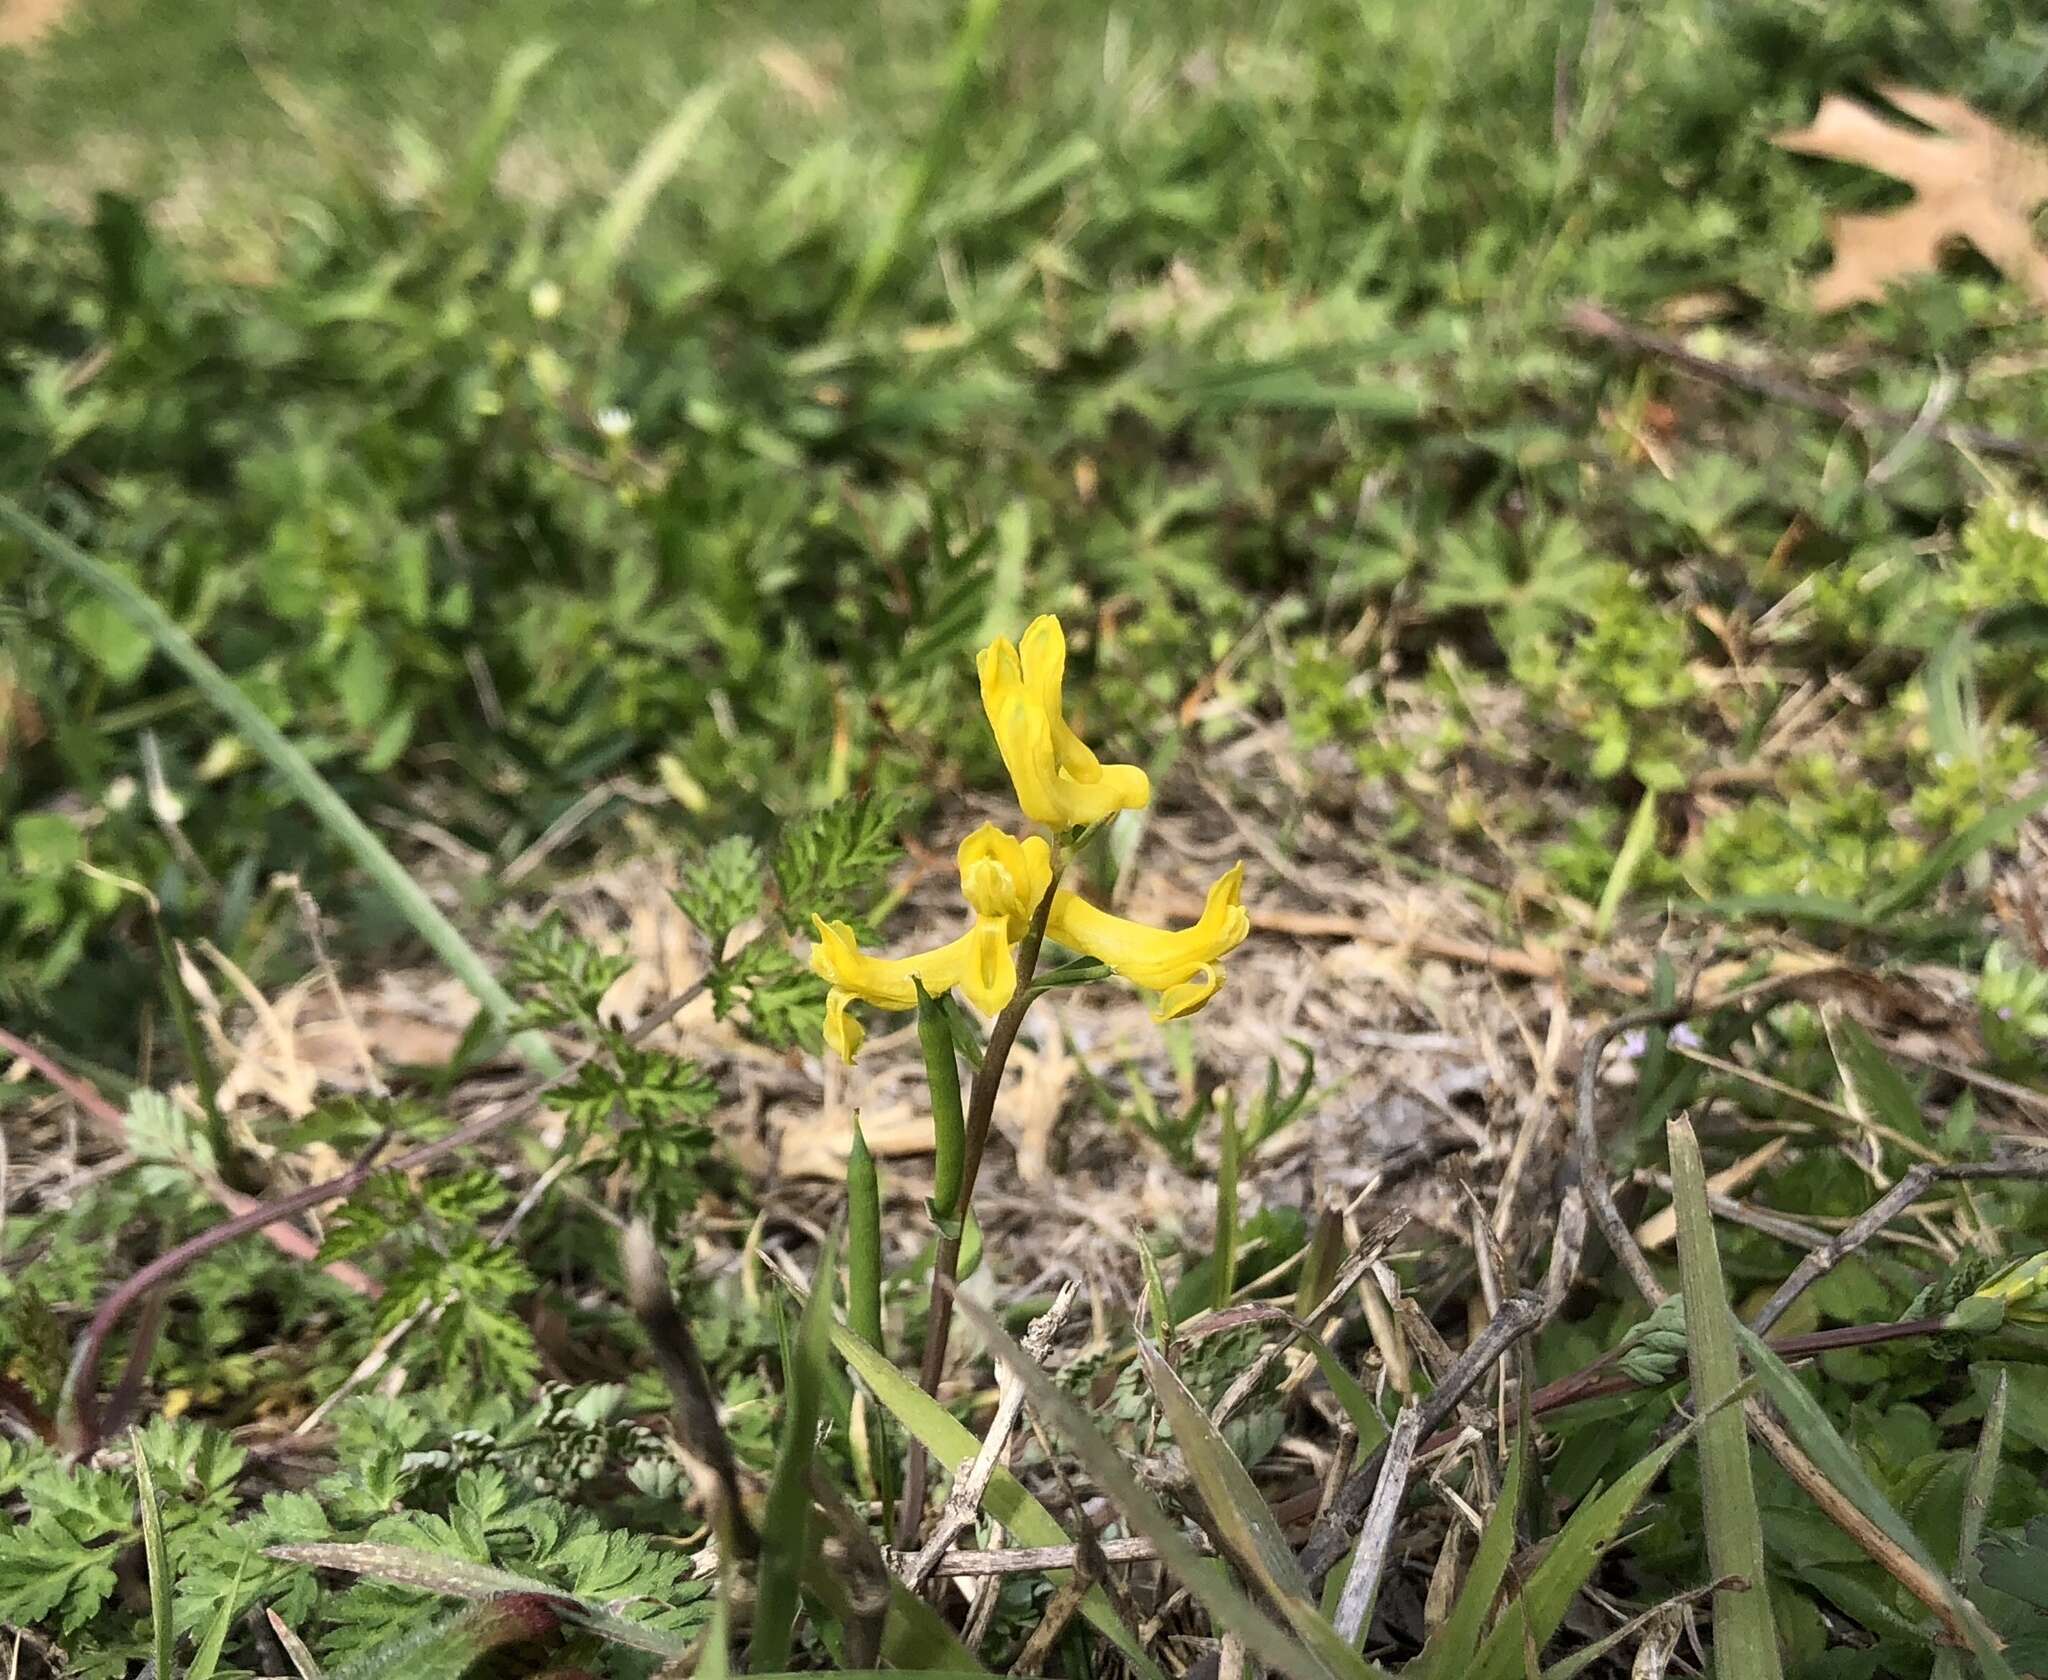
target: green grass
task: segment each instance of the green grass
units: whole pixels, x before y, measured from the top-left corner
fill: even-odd
[[[687,897],[712,946],[768,909],[875,918],[897,838],[1000,776],[973,709],[972,650],[1043,609],[1067,618],[1077,716],[1105,755],[1157,766],[1169,808],[1233,741],[1276,721],[1307,799],[1255,778],[1230,791],[1282,850],[1317,843],[1303,812],[1339,813],[1355,854],[1468,892],[1508,946],[1545,939],[1625,964],[1664,928],[1671,965],[1769,950],[1783,924],[1863,965],[1932,959],[1981,1007],[1986,1071],[2024,1083],[2048,1074],[2047,975],[1987,918],[2048,739],[2048,540],[2029,520],[2037,478],[1931,442],[1876,486],[1865,475],[1893,443],[1573,337],[1576,298],[1887,409],[1916,410],[1940,364],[1964,376],[1953,420],[2028,434],[2048,403],[2048,328],[1971,256],[1878,307],[1818,320],[1803,301],[1830,211],[1892,202],[1891,184],[1772,148],[1824,95],[1898,77],[1962,94],[2023,131],[2048,135],[2048,22],[2018,3],[1437,5],[889,6],[856,14],[632,4],[439,8],[257,8],[85,5],[37,55],[0,58],[0,489],[155,603],[498,964],[535,1024],[613,1049],[560,1097],[582,1156],[565,1193],[522,1204],[512,1168],[374,1185],[326,1229],[388,1285],[375,1304],[260,1248],[195,1266],[148,1375],[193,1414],[142,1432],[178,1582],[179,1641],[269,1604],[336,1670],[429,1625],[397,1587],[318,1581],[273,1548],[374,1542],[462,1555],[630,1612],[665,1649],[702,1628],[710,1585],[689,1579],[675,1466],[637,1420],[667,1404],[621,1314],[604,1208],[678,1230],[706,1194],[748,1201],[716,1159],[717,1075],[594,1024],[612,969],[557,924],[512,939],[506,914],[607,851],[704,855]],[[235,714],[71,573],[0,537],[0,1015],[86,1066],[169,1084],[157,935],[211,941],[272,992],[310,967],[287,870],[335,920],[350,973],[416,950],[416,932],[235,729]],[[1987,1543],[2022,1584],[2048,1451],[2039,1351],[2019,1336],[1838,1352],[1814,1368],[1828,1444],[1946,1567],[1983,1405],[2010,1385],[2011,1440],[1985,1498]],[[54,1393],[76,1323],[137,1261],[211,1222],[207,1137],[153,1098],[127,1118],[133,1163],[8,1218],[0,1375]],[[1542,1420],[1523,1508],[1488,1526],[1487,1557],[1578,1529],[1588,1565],[1668,1460],[1599,1580],[1637,1608],[1706,1583],[1696,1454],[1657,1446],[1669,1398],[1649,1393]],[[57,1627],[110,1676],[163,1637],[121,1594],[107,1560],[142,1542],[130,1478],[0,1443],[0,1610]],[[1934,1659],[1920,1612],[1759,1456],[1753,1469],[1774,1623],[1790,1675],[1920,1674]],[[742,1464],[766,1473],[791,1329],[757,1269],[685,1292]],[[1816,1110],[1678,1057],[1652,1034],[1613,1147],[1649,1166],[1658,1120],[1693,1111],[1712,1170],[1751,1145],[1727,1121],[1811,1125]],[[319,1497],[275,1491],[214,1426],[301,1413],[416,1309],[404,1396],[344,1404]],[[1812,1291],[1799,1329],[1944,1311],[1971,1281],[1926,1250],[1885,1245]],[[1708,1049],[1839,1107],[1843,1081],[1824,1022],[1795,1006],[1698,1024]],[[815,1043],[817,993],[777,936],[749,946],[713,984],[774,1053]],[[392,1103],[331,1104],[262,1132],[294,1168],[441,1127],[439,1083]],[[1181,1381],[1212,1406],[1247,1344],[1199,1334],[1203,1249],[1147,1232]],[[1877,1081],[1893,1131],[1962,1157],[1989,1147],[1975,1098],[1915,1071]],[[1795,1218],[1847,1220],[1873,1193],[1860,1164],[1804,1142],[1752,1193]],[[1597,1271],[1531,1351],[1539,1379],[1597,1360],[1638,1315]],[[892,1347],[916,1346],[917,1249],[888,1212],[858,1276]],[[973,1431],[850,1335],[840,1349],[908,1433],[957,1461]],[[1160,1445],[1152,1400],[1108,1363],[1085,1378],[1105,1462]],[[1246,1291],[1298,1238],[1246,1147],[1235,1275]],[[1522,1673],[1521,1630],[1565,1621],[1579,1576],[1559,1564],[1517,1619],[1459,1627],[1491,1671]],[[1065,1499],[1037,1462],[990,1499],[1018,1541],[1056,1542]],[[621,1387],[536,1392],[538,1306]],[[1776,1239],[1724,1224],[1716,1246],[1737,1307],[1790,1269]],[[1398,1263],[1456,1336],[1470,1268],[1433,1235]],[[2048,1234],[2038,1191],[1978,1185],[1977,1222],[2019,1250]],[[1223,1441],[1266,1479],[1269,1443],[1316,1420],[1258,1396]],[[820,1475],[845,1471],[851,1391],[811,1363]],[[820,1659],[781,1575],[769,1656]],[[1097,1591],[1075,1625],[1138,1652],[1121,1605]],[[1009,1650],[1044,1603],[1016,1588],[989,1650]],[[2000,1632],[2044,1646],[2022,1597],[1986,1600]],[[857,789],[900,796],[902,819],[848,816]],[[953,1649],[896,1605],[882,1637]],[[536,38],[557,49],[528,84],[500,80]],[[993,1230],[983,1267],[1005,1288],[1022,1268]],[[1206,1107],[1168,1154],[1207,1161]],[[579,813],[575,837],[531,867],[550,825]]]
[[[974,641],[1048,605],[1079,621],[1100,731],[1132,741],[1267,614],[1201,738],[1276,712],[1373,786],[1393,838],[1489,882],[1533,862],[1572,905],[1610,893],[1875,902],[2010,792],[2039,745],[2041,686],[2021,651],[1967,632],[1939,662],[1954,699],[1923,722],[1915,682],[1975,599],[2048,600],[2039,559],[1972,560],[1953,533],[1988,488],[1977,465],[1937,445],[1873,488],[1860,471],[1894,440],[1701,386],[1570,338],[1560,317],[1575,296],[1651,320],[1672,298],[1720,297],[1706,350],[1832,362],[1837,387],[1910,412],[1935,361],[2008,370],[1972,381],[1955,417],[2018,431],[2040,410],[2042,328],[1970,258],[1880,309],[1815,321],[1800,294],[1829,209],[1881,200],[1886,182],[1784,155],[1767,142],[1830,90],[1900,73],[1959,90],[2021,124],[2038,114],[2048,32],[2015,9],[1895,18],[1881,6],[1656,7],[1440,8],[1422,31],[1393,14],[1311,0],[1266,11],[1007,9],[966,46],[948,7],[899,5],[851,29],[658,7],[601,10],[511,99],[508,132],[478,147],[495,80],[534,25],[376,10],[360,23],[85,6],[36,56],[1,58],[0,155],[69,201],[122,177],[98,142],[147,136],[129,186],[168,193],[165,232],[107,200],[89,232],[37,209],[33,185],[0,212],[0,318],[15,372],[0,388],[0,484],[142,586],[379,823],[425,819],[477,855],[471,898],[606,775],[654,791],[656,825],[713,836],[866,783],[988,776],[993,755],[952,727]],[[296,867],[368,947],[395,933],[192,689],[90,601],[11,546],[0,557],[22,606],[0,629],[42,729],[0,772],[16,810],[82,794],[84,840],[15,837],[34,880],[0,897],[0,981],[55,1025],[137,986],[119,893],[36,861],[83,851],[267,978],[296,942],[258,883]],[[1800,680],[1853,668],[1870,707],[1783,761],[1763,796],[1671,797],[1770,734]],[[666,121],[711,86],[717,112],[659,161],[656,192],[614,268],[604,199]],[[131,798],[151,753],[185,813],[175,838]],[[1661,795],[1625,880],[1612,859],[1646,788]],[[772,46],[818,71],[816,108],[763,64]],[[1771,624],[1741,676],[1721,625]],[[1889,794],[1841,768],[1861,751],[1893,777]],[[1917,790],[1914,824],[1892,822],[1902,765]]]

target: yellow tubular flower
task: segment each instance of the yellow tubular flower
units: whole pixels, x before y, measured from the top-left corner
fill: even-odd
[[[977,916],[973,927],[957,939],[929,951],[892,959],[863,954],[849,925],[812,918],[819,937],[810,954],[811,970],[830,983],[824,1030],[827,1043],[851,1063],[864,1037],[864,1029],[847,1011],[854,1000],[899,1013],[916,1008],[915,980],[933,997],[957,987],[976,1008],[993,1016],[1009,1002],[1018,985],[1013,943],[1022,938],[1051,881],[1051,848],[1041,836],[1019,841],[988,824],[961,844],[958,856],[963,892]]]
[[[1058,830],[1089,824],[1122,810],[1140,808],[1150,801],[1149,779],[1136,765],[1103,765],[1067,724],[1063,716],[1064,635],[1057,619],[1047,614],[1034,621],[1023,636],[1021,649],[1002,637],[980,652],[977,661],[984,707],[1025,816]]]
[[[962,842],[957,857],[963,893],[979,918],[1003,918],[1011,943],[1022,939],[1051,882],[1052,864],[1050,846],[1042,836],[1032,836],[1021,841],[986,823]]]
[[[1049,936],[1064,946],[1098,960],[1132,983],[1163,994],[1155,1018],[1162,1021],[1193,1013],[1207,1003],[1224,982],[1219,960],[1243,941],[1249,931],[1249,919],[1240,902],[1243,867],[1240,862],[1211,886],[1202,918],[1190,928],[1176,931],[1155,928],[1108,913],[1063,890],[1055,897],[1048,928]]]
[[[835,987],[828,993],[823,1031],[825,1042],[840,1054],[842,1060],[849,1064],[854,1060],[865,1038],[865,1029],[858,1020],[848,1012],[848,1006],[853,1000],[853,993]]]
[[[880,958],[861,952],[849,926],[813,917],[820,939],[811,949],[811,970],[850,997],[888,1011],[904,1011],[916,1008],[914,980],[921,980],[931,996],[959,987],[977,1007],[989,1013],[1001,1009],[1015,989],[1015,968],[1003,921],[980,919],[971,930],[945,945],[901,958]]]

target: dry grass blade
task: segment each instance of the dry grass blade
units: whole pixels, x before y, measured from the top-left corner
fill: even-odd
[[[1845,1442],[1814,1398],[1766,1343],[1746,1329],[1738,1329],[1745,1356],[1783,1420],[1790,1436],[1817,1467],[1829,1489],[1880,1531],[1890,1545],[1912,1562],[1912,1582],[1925,1585],[1966,1640],[1989,1680],[2014,1680],[2014,1672],[2002,1655],[1996,1638],[1974,1606],[1950,1584],[1919,1537],[1876,1484],[1853,1449]]]
[[[265,1615],[270,1629],[300,1680],[325,1680],[321,1668],[298,1634],[272,1609],[266,1609]]]
[[[1018,1370],[1040,1415],[1063,1436],[1131,1526],[1153,1541],[1168,1572],[1210,1615],[1219,1630],[1238,1634],[1250,1655],[1292,1680],[1360,1680],[1376,1672],[1331,1640],[1314,1651],[1262,1613],[1187,1543],[1179,1528],[1130,1472],[1120,1452],[1101,1436],[1080,1404],[1028,1358],[991,1313],[963,1295],[955,1303],[997,1355]]]
[[[1705,1408],[1740,1387],[1742,1376],[1708,1202],[1704,1166],[1690,1122],[1679,1118],[1667,1126],[1693,1402],[1702,1417],[1699,1439],[1705,1529],[1710,1564],[1717,1577],[1740,1577],[1743,1587],[1716,1593],[1713,1604],[1714,1651],[1721,1671],[1766,1680],[1781,1673],[1776,1633],[1767,1590],[1763,1543],[1743,1414],[1732,1407],[1705,1417]]]
[[[831,1335],[838,1354],[890,1414],[940,1462],[958,1465],[973,1459],[980,1445],[976,1437],[941,1405],[852,1332],[836,1325]],[[998,1466],[992,1474],[981,1503],[1019,1539],[1033,1547],[1062,1548],[1071,1544],[1069,1536],[1050,1512],[1007,1471]],[[1093,1588],[1084,1601],[1082,1614],[1120,1651],[1145,1680],[1165,1680],[1162,1674],[1100,1588]]]
[[[688,1325],[675,1304],[651,1229],[637,1221],[627,1232],[621,1252],[629,1302],[646,1335],[675,1401],[678,1444],[697,1470],[703,1493],[713,1504],[712,1521],[731,1552],[748,1558],[758,1553],[758,1537],[745,1510],[737,1466],[719,1414],[711,1381]]]
[[[1441,1376],[1422,1406],[1421,1430],[1425,1440],[1451,1417],[1465,1396],[1514,1345],[1543,1322],[1542,1298],[1524,1293],[1502,1303],[1501,1309]],[[1299,1555],[1301,1566],[1312,1584],[1318,1583],[1351,1548],[1351,1538],[1372,1500],[1384,1460],[1384,1451],[1377,1453],[1346,1480]]]
[[[1342,1588],[1335,1619],[1336,1633],[1348,1646],[1360,1646],[1367,1631],[1397,1519],[1420,1438],[1421,1406],[1412,1402],[1400,1413],[1389,1441],[1379,1481],[1361,1529],[1360,1538]]]
[[[1207,1519],[1203,1525],[1220,1553],[1293,1620],[1299,1609],[1311,1607],[1311,1590],[1270,1507],[1211,1419],[1156,1347],[1141,1336],[1136,1344],[1143,1371],[1194,1479]]]
[[[401,1546],[364,1542],[315,1543],[267,1547],[264,1556],[313,1568],[346,1571],[372,1580],[443,1594],[477,1603],[512,1598],[545,1600],[560,1617],[619,1645],[664,1658],[677,1658],[691,1649],[691,1642],[678,1635],[640,1624],[542,1582],[503,1570]]]

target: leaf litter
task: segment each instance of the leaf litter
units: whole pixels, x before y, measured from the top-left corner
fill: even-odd
[[[1824,313],[1879,300],[1894,283],[1938,272],[1945,249],[1959,241],[1972,246],[2042,307],[2048,307],[2048,256],[2034,235],[2033,214],[2048,198],[2048,147],[2002,128],[1959,99],[1895,83],[1879,89],[1891,104],[1926,127],[1916,128],[1841,94],[1824,97],[1811,124],[1774,137],[1780,148],[1876,169],[1912,187],[1913,200],[1894,210],[1863,214],[1835,214],[1828,219],[1835,260],[1812,284],[1812,303]]]

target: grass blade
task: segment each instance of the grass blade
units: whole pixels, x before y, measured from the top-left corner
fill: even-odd
[[[565,1618],[607,1640],[649,1654],[671,1659],[683,1656],[692,1648],[689,1639],[632,1621],[546,1583],[507,1571],[404,1546],[366,1542],[308,1542],[267,1547],[264,1556],[313,1568],[343,1570],[376,1581],[438,1593],[478,1603],[507,1597],[548,1599]]]
[[[1116,1448],[1101,1436],[1080,1404],[1062,1388],[1004,1331],[993,1315],[964,1294],[956,1296],[956,1308],[976,1327],[993,1353],[1013,1369],[1039,1413],[1065,1439],[1131,1526],[1153,1542],[1168,1573],[1204,1607],[1220,1631],[1236,1634],[1253,1657],[1292,1680],[1361,1680],[1378,1672],[1340,1644],[1328,1623],[1320,1619],[1323,1635],[1312,1650],[1307,1639],[1290,1635],[1251,1603],[1213,1564],[1192,1550],[1177,1524],[1139,1483]]]
[[[1957,1623],[1970,1640],[1973,1653],[1989,1680],[2016,1680],[1979,1610],[1947,1583],[1947,1577],[1918,1536],[1873,1480],[1855,1451],[1844,1440],[1814,1398],[1778,1356],[1746,1327],[1736,1326],[1745,1356],[1796,1443],[1838,1491],[1931,1577],[1945,1586],[1944,1596]]]
[[[715,85],[693,92],[648,142],[605,206],[574,273],[575,285],[589,292],[608,282],[662,187],[671,179],[712,118],[724,96],[724,86]]]
[[[728,1680],[731,1673],[729,1593],[728,1571],[722,1570],[720,1588],[715,1597],[712,1611],[700,1637],[696,1666],[693,1671],[694,1680]]]
[[[913,1434],[940,1465],[958,1465],[973,1459],[982,1445],[974,1434],[851,1331],[835,1325],[832,1332],[833,1345],[850,1368],[898,1422]],[[1032,1546],[1068,1545],[1072,1539],[1052,1515],[1007,1469],[997,1467],[984,1494],[983,1509],[1005,1525],[1019,1543]],[[1147,1680],[1165,1680],[1160,1670],[1118,1616],[1103,1588],[1094,1587],[1083,1601],[1082,1615],[1115,1646]],[[1056,1584],[1067,1579],[1070,1572],[1051,1571],[1047,1577]]]
[[[2009,1398],[2009,1376],[2000,1371],[1981,1429],[1963,1499],[1956,1560],[1951,1579],[1958,1592],[1966,1592],[1974,1583],[1977,1572],[1976,1554],[1981,1543],[2000,1464]],[[1937,1655],[1931,1680],[1965,1680],[1965,1668],[1960,1653],[1946,1649]]]
[[[1826,1007],[1821,1018],[1842,1079],[1850,1091],[1852,1109],[1858,1101],[1877,1120],[1906,1137],[1922,1143],[1931,1142],[1917,1096],[1910,1083],[1863,1027],[1845,1014]]]
[[[183,1680],[212,1680],[218,1668],[227,1637],[235,1621],[240,1583],[244,1572],[243,1564],[239,1561],[230,1587],[222,1599],[212,1622],[200,1640]],[[168,1676],[173,1671],[159,1667],[159,1676]]]
[[[154,1478],[138,1432],[131,1430],[129,1439],[134,1459],[150,1606],[152,1649],[156,1673],[168,1680],[175,1674],[174,1663],[173,1583]]]
[[[1890,889],[1874,898],[1868,908],[1872,922],[1881,922],[1903,910],[1913,908],[1932,895],[1949,874],[1985,850],[2008,839],[2035,813],[2048,807],[2048,783],[2028,795],[1995,808],[1930,853],[1924,861]]]
[[[1656,838],[1656,817],[1657,795],[1653,789],[1645,792],[1630,823],[1596,910],[1593,932],[1596,941],[1604,941],[1611,931],[1614,920]]]
[[[1520,1594],[1512,1601],[1482,1645],[1474,1663],[1458,1678],[1448,1669],[1440,1671],[1445,1680],[1524,1680],[1526,1645],[1540,1651],[1556,1631],[1573,1600],[1644,1494],[1679,1450],[1690,1442],[1696,1424],[1653,1450],[1598,1496],[1582,1502],[1557,1536]],[[1745,1671],[1728,1668],[1727,1673],[1749,1679]]]
[[[869,245],[834,322],[841,333],[855,327],[900,260],[915,225],[924,212],[939,176],[957,151],[959,131],[976,82],[978,62],[1000,10],[1001,0],[968,0],[948,63],[944,102],[889,221]]]
[[[147,908],[171,1017],[191,1074],[219,1171],[231,1188],[248,1192],[252,1187],[218,1102],[218,1078],[211,1056],[199,1028],[197,1012],[164,917],[163,907],[152,900]]]
[[[796,1334],[786,1382],[784,1419],[774,1476],[763,1511],[761,1530],[762,1543],[753,1631],[748,1663],[749,1671],[780,1668],[788,1659],[800,1604],[800,1583],[812,1550],[810,1477],[821,1399],[826,1383],[836,1259],[829,1243],[821,1256]]]
[[[1667,1124],[1693,1401],[1701,1420],[1699,1439],[1704,1517],[1709,1564],[1716,1578],[1740,1576],[1746,1587],[1715,1592],[1712,1609],[1715,1662],[1719,1671],[1767,1680],[1781,1673],[1776,1633],[1767,1591],[1762,1532],[1752,1476],[1747,1428],[1740,1408],[1724,1407],[1707,1416],[1706,1408],[1741,1386],[1742,1375],[1709,1206],[1702,1159],[1691,1124],[1682,1118]]]
[[[497,1022],[509,1021],[516,1007],[485,962],[384,845],[303,754],[151,597],[120,573],[42,523],[5,496],[0,496],[0,526],[109,602],[130,619],[273,768],[320,822],[350,853],[413,928]],[[551,1075],[560,1071],[560,1063],[538,1033],[522,1033],[512,1043],[535,1070]]]
[[[535,41],[522,44],[509,55],[494,84],[487,109],[474,134],[450,191],[451,212],[462,215],[478,203],[487,187],[529,86],[555,56],[556,48],[551,42]]]
[[[1312,1604],[1311,1589],[1267,1502],[1214,1423],[1156,1347],[1141,1336],[1135,1341],[1143,1371],[1193,1476],[1212,1523],[1211,1534],[1221,1552],[1276,1604]]]
[[[1216,1227],[1211,1307],[1219,1311],[1228,1305],[1235,1288],[1239,1178],[1241,1171],[1241,1150],[1234,1103],[1223,1104],[1221,1128],[1221,1156],[1218,1173],[1216,1200]]]
[[[1451,1680],[1466,1673],[1476,1652],[1485,1621],[1497,1597],[1514,1549],[1516,1514],[1520,1508],[1527,1444],[1518,1438],[1497,1500],[1482,1530],[1480,1542],[1464,1584],[1448,1618],[1422,1653],[1414,1680]]]
[[[266,1617],[272,1633],[290,1661],[299,1680],[326,1680],[319,1664],[297,1633],[272,1609],[266,1609]]]

